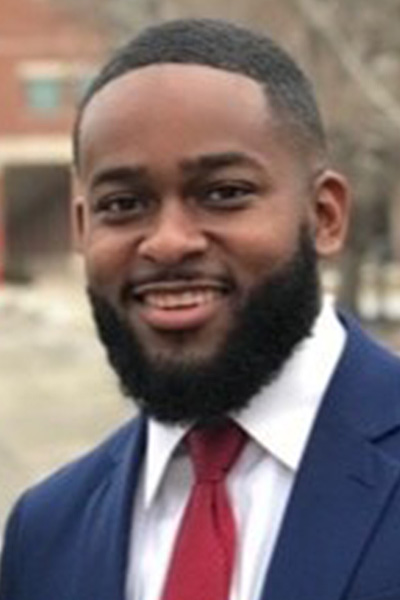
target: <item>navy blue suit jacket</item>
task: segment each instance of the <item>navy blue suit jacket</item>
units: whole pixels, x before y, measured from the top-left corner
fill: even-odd
[[[344,353],[319,412],[298,474],[260,600],[400,600],[400,361],[372,341],[354,324],[348,324],[348,339]],[[126,426],[100,447],[25,494],[15,507],[8,524],[2,563],[0,600],[123,600],[132,503],[145,443],[146,422],[140,417]]]

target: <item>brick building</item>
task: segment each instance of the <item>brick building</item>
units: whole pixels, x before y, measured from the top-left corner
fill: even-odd
[[[75,106],[105,48],[105,37],[88,25],[76,19],[61,6],[60,0],[1,0],[0,13],[0,260],[1,278],[24,280],[33,278],[44,269],[59,265],[71,247],[69,220],[70,177],[70,135]]]

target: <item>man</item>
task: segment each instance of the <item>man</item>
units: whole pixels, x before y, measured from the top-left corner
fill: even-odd
[[[400,600],[400,363],[321,298],[317,262],[336,253],[342,246],[348,219],[348,192],[344,178],[329,167],[324,133],[310,85],[289,56],[267,38],[223,22],[188,19],[149,28],[122,48],[95,78],[79,110],[75,130],[75,163],[81,190],[73,209],[86,268],[89,296],[98,330],[125,393],[136,400],[142,414],[97,449],[25,494],[15,507],[7,529],[2,567],[1,600],[344,600]]]

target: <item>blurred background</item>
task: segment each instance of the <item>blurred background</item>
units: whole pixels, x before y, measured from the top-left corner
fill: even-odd
[[[64,462],[82,453],[132,414],[128,402],[122,399],[95,337],[85,301],[82,266],[73,251],[69,207],[72,186],[70,172],[71,141],[70,134],[75,107],[100,62],[109,51],[145,24],[183,16],[223,17],[266,30],[295,56],[314,82],[331,141],[333,162],[348,175],[354,191],[354,212],[348,247],[338,263],[326,266],[325,279],[328,287],[386,343],[400,352],[400,181],[398,173],[400,129],[400,0],[199,0],[0,0],[0,482],[0,532],[10,506],[20,491]]]

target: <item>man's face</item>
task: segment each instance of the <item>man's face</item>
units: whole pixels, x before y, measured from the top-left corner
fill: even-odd
[[[312,176],[304,161],[296,155],[268,105],[262,87],[248,77],[206,67],[190,65],[156,65],[136,70],[113,81],[99,91],[86,108],[81,125],[80,150],[80,178],[84,196],[76,211],[90,290],[104,300],[135,339],[149,364],[161,364],[170,368],[203,367],[216,359],[246,306],[261,284],[267,289],[269,279],[277,279],[298,253],[302,231],[314,240],[317,252],[326,239],[321,233],[330,218],[315,195]]]

